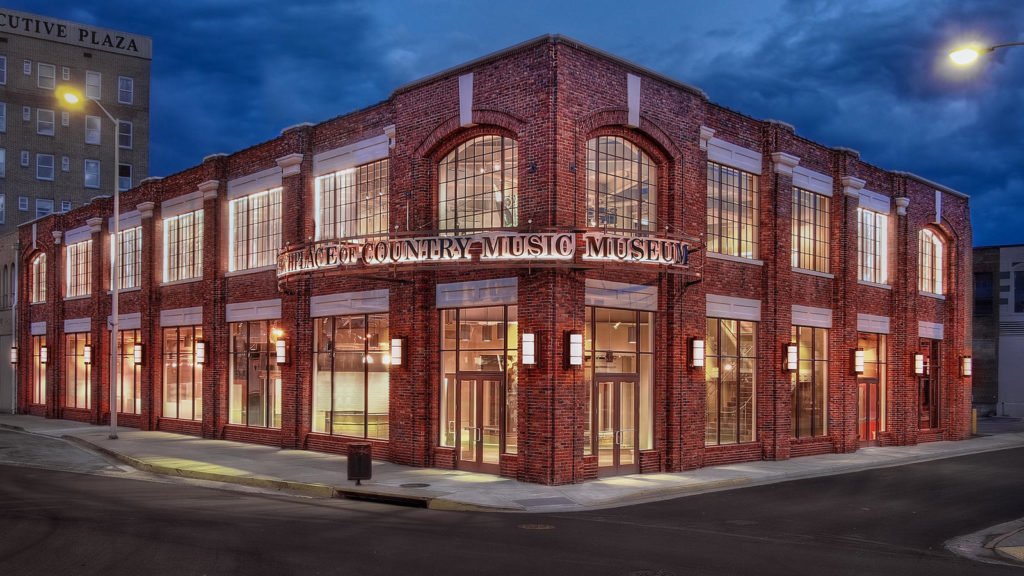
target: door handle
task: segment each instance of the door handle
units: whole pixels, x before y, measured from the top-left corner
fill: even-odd
[[[621,445],[621,431],[616,431],[614,435],[614,441],[615,445]]]
[[[482,442],[482,428],[478,427],[477,429],[476,427],[477,439],[477,443]]]

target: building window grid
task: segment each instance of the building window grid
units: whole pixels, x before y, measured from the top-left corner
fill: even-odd
[[[119,230],[118,254],[117,262],[119,270],[117,276],[121,290],[141,287],[142,235],[142,226]],[[111,273],[112,279],[115,274]],[[113,240],[113,234],[110,239]]]
[[[230,263],[232,271],[242,270],[270,266],[276,264],[277,252],[281,245],[281,187],[232,200],[230,205],[233,239],[231,243]]]
[[[118,184],[119,190],[124,191],[130,189],[132,186],[132,166],[129,164],[119,164],[118,169]]]
[[[202,338],[202,329],[199,325],[164,328],[163,335],[163,417],[184,420],[202,420],[202,397],[203,365],[197,363],[195,358],[196,342]]]
[[[439,179],[439,202],[438,217],[439,229],[447,231],[514,227],[518,225],[518,196],[517,189],[518,167],[517,160],[518,142],[502,136],[490,135],[475,138],[460,145],[440,162],[438,167]]]
[[[752,259],[758,258],[759,252],[758,242],[759,218],[758,176],[709,161],[707,167],[707,251],[733,256]]]
[[[0,148],[0,178],[4,178],[6,175],[6,149]]]
[[[707,318],[705,379],[706,383],[706,445],[736,444],[755,441],[756,411],[756,363],[757,359],[756,338],[757,323],[753,322],[714,318]]]
[[[37,134],[50,136],[54,135],[55,129],[55,112],[52,110],[37,108],[36,112],[37,118]]]
[[[102,128],[100,118],[97,116],[93,116],[85,115],[85,143],[98,145],[101,144],[101,136]]]
[[[830,273],[830,197],[798,188],[793,188],[792,260],[791,265],[795,268],[805,269],[825,273]]]
[[[54,199],[36,199],[35,203],[36,203],[35,217],[38,218],[48,215],[54,212]]]
[[[81,409],[91,409],[91,364],[85,363],[84,347],[90,345],[90,335],[87,331],[82,333],[69,333],[65,335],[65,372],[63,376],[65,397],[65,407]]]
[[[100,176],[101,165],[100,160],[84,159],[83,174],[84,179],[83,182],[84,187],[89,188],[99,188],[101,183]]]
[[[862,208],[858,208],[858,260],[859,278],[863,281],[880,284],[886,284],[888,280],[887,273],[887,249],[888,220],[887,215]]]
[[[202,277],[203,247],[203,229],[204,213],[202,209],[192,212],[165,219],[164,224],[164,282],[170,282]]]
[[[40,180],[53,181],[55,177],[55,167],[54,163],[55,159],[53,155],[49,154],[36,154],[36,178]]]
[[[6,102],[0,102],[0,132],[6,132]]]
[[[30,303],[40,303],[46,301],[47,272],[46,265],[46,253],[38,254],[32,261],[31,268],[32,272],[30,294]]]
[[[314,432],[363,438],[389,439],[389,389],[390,337],[387,314],[361,314],[345,316],[319,318],[315,320],[316,336],[314,359]]]
[[[0,56],[0,85],[7,85],[7,56]]]
[[[338,239],[356,237],[379,237],[387,234],[389,223],[389,161],[386,159],[323,176],[316,180],[318,190],[317,199],[320,204],[317,211],[319,216],[318,239]]]
[[[919,291],[939,295],[943,294],[943,244],[940,238],[931,230],[925,229],[919,233]]]
[[[68,245],[66,249],[67,256],[66,277],[66,297],[71,298],[90,295],[91,291],[92,276],[91,271],[92,239]]]
[[[651,231],[656,230],[657,182],[657,169],[649,157],[636,146],[620,137],[604,136],[587,141],[587,221],[589,226],[619,230],[624,232]]]
[[[118,147],[125,149],[131,149],[133,145],[133,125],[131,121],[118,121]]]
[[[118,102],[122,104],[127,104],[129,105],[133,104],[134,88],[133,78],[122,76],[118,78]]]
[[[101,87],[102,77],[101,73],[92,71],[86,71],[86,98],[99,100],[101,97]]]
[[[229,382],[229,423],[251,427],[280,428],[282,419],[281,371],[274,359],[273,352],[278,338],[283,337],[277,321],[232,322],[229,326],[231,337],[231,368]]]
[[[828,329],[793,325],[791,333],[791,342],[798,345],[798,368],[796,373],[791,376],[792,402],[792,417],[791,421],[792,437],[797,438],[824,436],[827,431],[828,358]]]

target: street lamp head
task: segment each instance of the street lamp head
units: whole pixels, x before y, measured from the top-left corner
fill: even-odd
[[[974,48],[963,48],[951,52],[949,55],[951,60],[956,64],[961,65],[968,65],[976,61],[980,54],[979,50]]]
[[[76,105],[82,102],[82,94],[76,90],[67,86],[61,86],[57,88],[56,93],[58,99],[62,100],[62,103],[66,105]]]

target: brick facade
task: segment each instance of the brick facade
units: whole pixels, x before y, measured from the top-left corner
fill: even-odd
[[[956,370],[961,356],[969,355],[970,221],[966,196],[912,175],[885,171],[861,161],[855,151],[823,147],[800,137],[787,124],[753,119],[709,102],[700,91],[563,37],[543,37],[397,89],[385,103],[321,123],[287,128],[280,137],[232,154],[208,157],[201,165],[122,193],[122,213],[153,201],[153,216],[143,218],[142,288],[121,293],[120,314],[141,313],[141,338],[147,345],[142,377],[141,414],[118,417],[126,425],[286,447],[341,452],[353,441],[371,441],[374,457],[409,465],[448,468],[467,466],[461,451],[438,441],[451,422],[443,422],[442,320],[436,300],[441,285],[514,279],[519,332],[537,336],[536,365],[517,365],[517,452],[501,454],[491,472],[545,485],[581,482],[608,471],[602,449],[592,450],[586,419],[597,390],[584,369],[566,365],[566,332],[585,332],[586,312],[601,286],[629,286],[654,294],[651,384],[637,401],[650,403],[634,429],[651,429],[650,447],[633,449],[617,444],[629,463],[613,472],[679,471],[715,464],[858,450],[858,386],[851,364],[862,314],[887,319],[886,417],[877,444],[898,445],[969,436],[970,381]],[[432,236],[438,228],[438,163],[459,145],[479,135],[502,135],[518,142],[518,230],[587,232],[587,141],[598,136],[620,136],[644,152],[657,167],[657,235],[686,240],[692,250],[686,270],[620,262],[500,263],[388,265],[351,271],[324,269],[279,277],[274,269],[228,272],[230,182],[280,168],[283,250],[306,244],[316,238],[315,157],[322,154],[388,135],[390,233],[397,238]],[[21,227],[20,294],[28,293],[32,258],[46,252],[49,278],[46,303],[19,303],[19,410],[101,424],[109,417],[109,368],[101,361],[91,375],[93,404],[90,410],[63,409],[62,362],[47,363],[48,402],[31,403],[29,341],[42,324],[54,357],[62,358],[64,319],[90,318],[97,358],[108,351],[106,319],[110,313],[109,246],[104,240],[112,201],[100,198],[87,206]],[[374,440],[313,432],[314,298],[384,290],[391,336],[405,338],[403,365],[389,367],[389,440]],[[688,367],[690,341],[705,338],[707,308],[715,297],[759,302],[756,336],[756,421],[753,441],[705,447],[705,369]],[[289,362],[281,365],[280,428],[229,425],[230,338],[228,306],[263,301],[280,302],[277,324],[288,338]],[[719,142],[760,156],[757,260],[709,255],[702,247],[707,221],[706,183],[708,146]],[[784,347],[790,342],[795,306],[828,311],[827,432],[816,437],[795,439],[791,432],[793,375],[784,370]],[[210,350],[202,381],[203,416],[199,422],[165,418],[162,413],[162,311],[202,308],[202,331]],[[807,172],[831,178],[829,274],[810,274],[791,267],[792,193],[795,180]],[[162,282],[164,202],[200,191],[204,213],[202,278],[189,282]],[[889,201],[888,285],[859,283],[857,210],[863,190]],[[938,425],[920,430],[918,379],[912,372],[922,324],[941,327]],[[64,246],[52,234],[79,228],[94,218],[92,296],[64,300]],[[922,295],[918,289],[918,232],[925,227],[937,232],[945,246],[943,296]],[[624,298],[602,307],[641,310]],[[624,423],[615,438],[635,432]]]

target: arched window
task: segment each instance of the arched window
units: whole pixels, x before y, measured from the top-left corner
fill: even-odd
[[[495,135],[487,135],[474,138],[460,145],[439,163],[438,221],[440,230],[465,230],[513,227],[518,226],[517,171],[517,142],[509,138]]]
[[[32,262],[32,269],[30,299],[30,303],[44,302],[46,299],[46,255],[44,253],[38,255]]]
[[[636,146],[622,138],[611,136],[602,136],[587,141],[587,222],[589,226],[630,232],[641,231],[652,231],[656,229],[657,183],[656,168],[649,157]]]
[[[919,234],[919,291],[934,294],[943,294],[943,242],[934,232],[928,229],[923,229]]]

